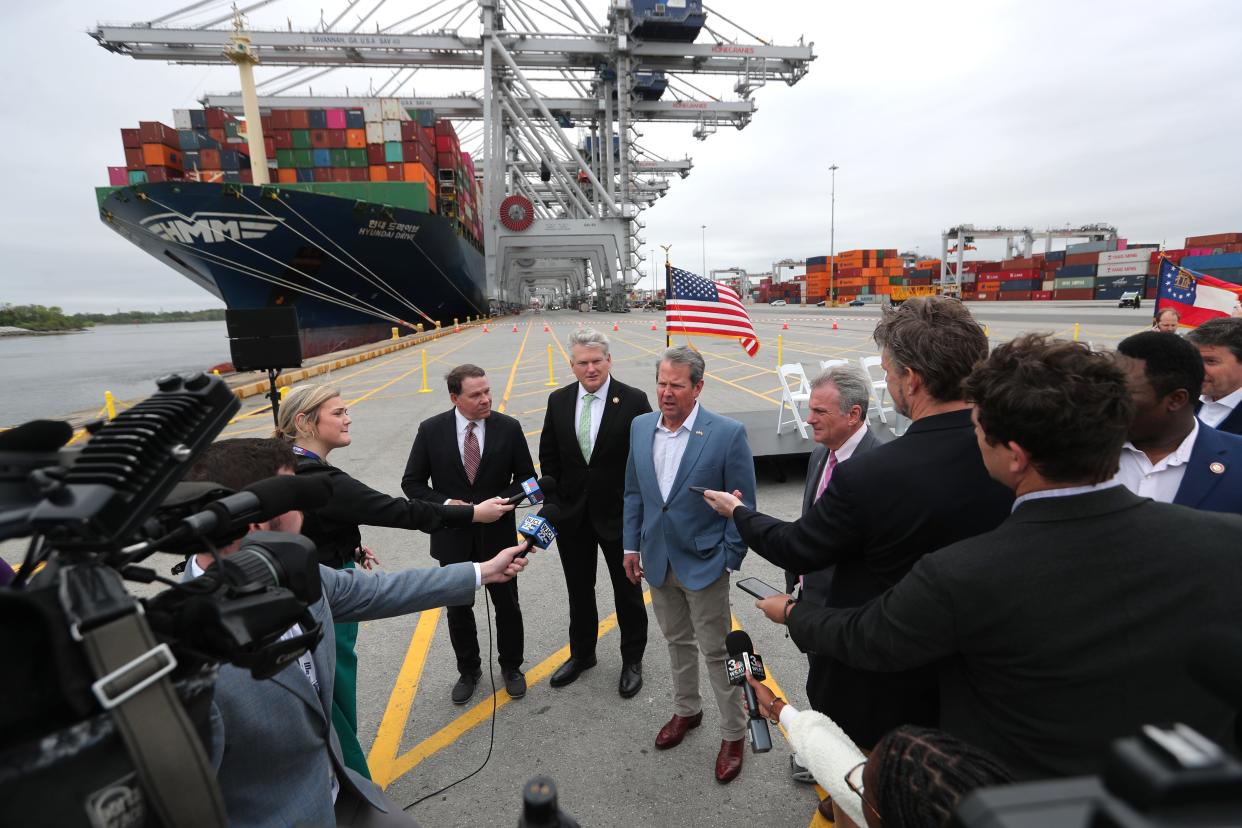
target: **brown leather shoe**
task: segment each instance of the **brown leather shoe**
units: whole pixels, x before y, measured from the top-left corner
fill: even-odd
[[[721,783],[728,783],[738,776],[742,767],[745,738],[733,741],[723,740],[715,764],[715,779]]]
[[[833,806],[833,801],[830,795],[819,802],[817,806],[817,810],[820,815],[830,822],[834,822],[835,816]]]
[[[674,714],[670,720],[662,727],[656,738],[655,745],[657,749],[664,750],[674,747],[680,743],[688,731],[699,726],[702,720],[702,711],[688,717],[684,717]]]

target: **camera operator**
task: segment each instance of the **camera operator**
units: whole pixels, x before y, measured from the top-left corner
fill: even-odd
[[[309,609],[324,630],[324,639],[312,650],[267,681],[255,681],[248,672],[226,664],[220,668],[212,714],[212,758],[232,825],[331,825],[378,826],[415,824],[373,783],[345,766],[330,711],[335,664],[334,619],[367,621],[447,605],[468,603],[481,585],[510,581],[526,566],[526,559],[514,557],[525,547],[515,545],[482,563],[459,563],[441,568],[370,574],[357,569],[336,570],[320,565],[323,597]],[[243,486],[272,476],[294,474],[295,458],[288,445],[277,439],[222,440],[206,449],[191,474],[196,480],[226,479]],[[301,513],[289,512],[250,530],[298,531],[301,527]],[[192,557],[186,576],[195,577],[213,562],[210,553]],[[241,540],[219,551],[225,556],[241,547]],[[297,624],[286,635],[300,634]]]

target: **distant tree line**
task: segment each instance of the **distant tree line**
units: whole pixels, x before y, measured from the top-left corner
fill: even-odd
[[[0,326],[19,327],[34,331],[76,330],[91,327],[96,324],[138,324],[197,321],[220,321],[225,319],[225,309],[215,309],[192,311],[170,311],[148,312],[137,310],[113,313],[79,313],[67,315],[57,306],[46,307],[41,305],[15,305],[7,304],[0,305]]]

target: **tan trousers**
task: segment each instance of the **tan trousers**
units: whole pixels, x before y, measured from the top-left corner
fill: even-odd
[[[690,590],[681,585],[670,565],[662,587],[651,586],[652,605],[656,619],[667,641],[674,689],[674,712],[682,717],[691,716],[703,709],[699,688],[699,652],[703,656],[720,713],[722,739],[733,741],[746,737],[746,714],[743,708],[741,689],[729,685],[725,665],[727,654],[725,639],[731,629],[728,572],[703,590]]]

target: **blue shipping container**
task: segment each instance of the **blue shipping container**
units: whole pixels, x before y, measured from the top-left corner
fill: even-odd
[[[346,110],[346,127],[349,129],[365,129],[365,116],[361,110]]]
[[[310,168],[296,168],[297,182],[301,183],[306,182],[314,182],[314,170]]]
[[[1073,266],[1064,266],[1057,269],[1055,273],[1057,278],[1069,278],[1093,276],[1096,275],[1097,265],[1075,265]]]
[[[199,148],[198,137],[197,133],[192,130],[178,130],[179,142],[180,148],[184,151],[195,150]]]
[[[1081,243],[1067,246],[1066,251],[1070,255],[1084,253],[1113,251],[1117,249],[1117,240],[1100,241]]]
[[[1192,256],[1184,257],[1180,263],[1182,267],[1200,271],[1212,269],[1233,268],[1242,268],[1242,253],[1227,253],[1223,254],[1200,256]]]
[[[1046,253],[1045,260],[1049,262],[1057,262],[1064,261],[1066,255],[1066,251],[1055,251],[1047,254]]]
[[[1143,292],[1142,286],[1138,288],[1132,287],[1097,287],[1095,290],[1094,298],[1098,300],[1119,300],[1124,293],[1131,292]]]
[[[318,167],[332,167],[331,150],[324,148],[312,149],[313,166]]]
[[[1235,268],[1228,268],[1206,269],[1201,272],[1208,276],[1234,284],[1242,284],[1242,266]]]
[[[1115,288],[1127,290],[1144,290],[1146,286],[1147,275],[1124,275],[1122,276],[1101,276],[1097,278],[1095,286],[1097,290],[1105,288]]]
[[[205,111],[200,109],[190,110],[190,115],[191,127],[195,130],[207,130],[207,124]]]
[[[240,153],[236,150],[220,150],[221,168],[226,171],[236,171],[240,169]]]
[[[1033,291],[1042,289],[1042,281],[1038,279],[1032,279],[1028,280],[1013,280],[1000,282],[1000,290],[1003,292],[1018,291]]]
[[[807,265],[820,265],[827,264],[829,257],[827,256],[814,256],[816,257],[811,257],[806,260]]]
[[[314,109],[308,111],[309,129],[326,129],[327,125],[326,110],[320,109]]]

